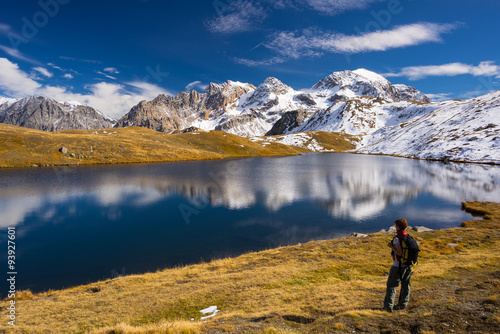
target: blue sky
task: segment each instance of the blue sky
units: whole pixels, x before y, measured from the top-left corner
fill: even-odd
[[[0,95],[10,97],[42,95],[60,100],[73,100],[89,104],[114,117],[120,117],[142,99],[152,99],[160,93],[173,94],[189,89],[203,90],[208,83],[230,80],[259,84],[267,77],[273,76],[296,89],[307,88],[334,71],[364,68],[386,76],[391,82],[412,85],[435,99],[474,97],[500,88],[500,19],[500,0],[277,0],[207,0],[203,1],[127,0],[117,1],[89,0],[4,1],[0,15]]]

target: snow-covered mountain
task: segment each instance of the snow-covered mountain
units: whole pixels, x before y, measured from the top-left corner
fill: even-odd
[[[302,111],[295,116],[295,111],[286,113],[273,127],[268,134],[288,134],[292,133],[318,130],[332,132],[341,132],[353,135],[365,135],[370,134],[383,127],[396,124],[407,121],[419,115],[425,114],[430,111],[436,108],[435,104],[422,102],[414,100],[392,102],[388,100],[366,96],[360,96],[347,99],[338,100],[331,106],[325,109],[319,110],[313,113],[309,113]],[[299,121],[298,117],[302,117]]]
[[[77,102],[58,102],[54,100],[38,96],[26,97],[28,98],[16,99],[6,98],[0,97],[0,123],[3,123],[20,126],[46,131],[53,131],[75,129],[79,129],[86,130],[112,127],[117,121],[88,106]]]
[[[403,85],[393,85],[382,76],[364,69],[353,71],[336,72],[321,80],[311,88],[296,91],[276,78],[271,77],[266,79],[257,87],[239,82],[227,81],[222,84],[212,84],[201,94],[194,91],[181,93],[174,97],[161,95],[151,102],[144,101],[135,107],[118,122],[117,126],[128,126],[132,125],[143,126],[161,131],[170,132],[193,126],[206,130],[220,130],[248,137],[266,135],[285,113],[302,110],[309,116],[316,112],[328,110],[342,101],[346,103],[351,100],[361,98],[371,99],[380,103],[412,100],[422,103],[430,102],[426,96],[414,88]]]
[[[389,124],[363,139],[362,147],[358,151],[362,153],[378,153],[410,157],[495,163],[500,164],[500,90],[477,98],[461,101],[449,101],[428,105],[426,111],[418,113],[408,121]]]

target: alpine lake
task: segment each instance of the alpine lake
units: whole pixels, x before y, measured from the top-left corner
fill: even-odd
[[[353,233],[374,233],[392,226],[395,219],[405,217],[411,226],[423,226],[433,229],[456,227],[473,217],[461,210],[461,201],[500,201],[500,166],[435,162],[383,156],[340,153],[324,153],[295,156],[153,164],[5,169],[0,170],[0,260],[7,274],[9,229],[15,232],[15,251],[16,289],[37,292],[74,286],[123,275],[143,273],[282,246],[347,236]],[[0,292],[5,299],[8,288],[4,278]]]

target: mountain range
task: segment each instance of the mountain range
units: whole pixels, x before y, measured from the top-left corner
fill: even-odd
[[[393,84],[379,74],[363,69],[352,71],[334,72],[307,89],[295,90],[274,77],[267,78],[257,87],[252,84],[230,81],[220,84],[212,83],[201,93],[193,90],[179,93],[175,96],[160,95],[151,101],[141,101],[119,120],[115,120],[90,107],[75,103],[62,103],[41,97],[32,97],[21,99],[0,98],[0,122],[50,131],[69,129],[92,129],[96,128],[138,126],[168,133],[174,133],[193,127],[205,130],[219,130],[245,137],[258,137],[274,135],[287,135],[317,130],[343,133],[360,136],[357,152],[398,155],[408,157],[496,163],[500,163],[500,91],[469,100],[453,100],[442,102],[431,102],[427,96],[413,87],[399,84]]]

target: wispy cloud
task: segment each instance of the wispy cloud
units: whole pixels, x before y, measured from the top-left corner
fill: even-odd
[[[237,63],[251,67],[262,66],[269,66],[286,62],[287,59],[286,59],[282,57],[274,57],[269,59],[259,60],[253,60],[242,58],[238,58],[236,57],[232,59]]]
[[[51,68],[57,69],[61,71],[65,71],[64,69],[52,63],[47,63],[47,65],[53,67]]]
[[[266,60],[261,60],[257,61],[238,58],[234,59],[236,62],[250,66],[265,65],[271,65],[284,62],[290,59],[297,59],[305,57],[318,57],[328,53],[342,53],[351,54],[367,52],[385,51],[398,48],[403,48],[433,42],[442,42],[442,35],[456,29],[457,25],[453,24],[419,23],[414,24],[399,26],[389,30],[381,30],[373,32],[369,32],[358,35],[348,35],[332,32],[326,32],[320,29],[305,29],[301,31],[285,31],[276,33],[270,37],[268,42],[263,44],[267,48],[274,51],[280,55]]]
[[[387,0],[235,0],[233,1],[217,1],[213,3],[217,9],[219,15],[208,21],[206,26],[210,32],[222,34],[232,34],[250,31],[255,29],[270,16],[273,11],[280,10],[293,10],[302,11],[307,10],[316,12],[325,15],[334,16],[348,11],[355,10],[367,9],[374,3],[381,2]]]
[[[1,50],[10,56],[19,60],[21,60],[32,64],[39,65],[41,64],[37,61],[25,55],[19,51],[19,50],[2,45],[0,45],[0,50]]]
[[[123,84],[102,82],[86,85],[85,89],[89,92],[85,94],[74,93],[70,91],[65,87],[46,85],[42,84],[25,72],[20,69],[18,65],[5,58],[0,58],[0,89],[9,97],[17,98],[35,95],[39,95],[54,99],[58,101],[76,101],[87,104],[115,118],[119,118],[129,111],[132,106],[143,100],[151,100],[159,94],[171,94],[170,92],[161,87],[147,82],[139,81],[131,82]]]
[[[107,74],[100,71],[97,71],[95,72],[106,77],[113,80],[117,80],[117,78]]]
[[[72,74],[68,73],[67,73],[63,75],[63,78],[69,79],[73,79],[74,77]]]
[[[322,13],[328,15],[337,15],[343,12],[354,10],[364,9],[368,8],[371,4],[375,2],[380,2],[384,0],[306,0],[305,2],[308,6],[314,10]]]
[[[120,72],[114,67],[107,67],[102,70],[105,72],[106,72],[114,74],[119,74]]]
[[[500,79],[500,66],[496,65],[494,61],[483,61],[476,66],[462,63],[454,63],[439,65],[417,66],[410,66],[402,68],[399,72],[385,73],[384,76],[389,77],[406,77],[411,80],[416,80],[423,79],[428,77],[445,76],[451,77],[459,75],[468,74],[475,76],[495,76]]]
[[[191,90],[197,88],[203,90],[204,90],[209,86],[206,84],[204,84],[200,81],[195,81],[190,83],[185,87],[187,90]]]
[[[340,53],[358,53],[374,51],[386,51],[391,49],[408,47],[431,42],[442,42],[441,35],[452,31],[456,26],[452,24],[417,23],[408,25],[400,26],[390,30],[381,30],[374,32],[365,33],[360,35],[346,35],[338,33],[324,32],[320,30],[306,29],[300,33],[294,32],[282,32],[276,35],[274,39],[265,46],[291,58],[298,58],[304,56],[316,56],[323,52]]]
[[[260,4],[249,1],[235,1],[228,6],[224,14],[220,15],[206,23],[208,30],[213,33],[224,34],[232,34],[250,31],[256,28],[256,24],[263,22],[267,16],[267,12]]]
[[[45,76],[46,77],[51,78],[53,75],[53,73],[49,72],[46,68],[40,67],[36,67],[32,69],[39,73]]]
[[[64,60],[77,62],[95,64],[102,64],[103,62],[104,61],[89,59],[81,59],[72,57],[64,56],[60,56],[59,59]]]
[[[476,66],[459,62],[440,65],[416,66],[412,66],[403,68],[398,72],[385,73],[384,76],[389,77],[406,77],[411,80],[417,80],[432,76],[454,76],[467,74],[475,76],[495,76],[500,78],[500,66],[496,65],[493,61],[484,61]]]

